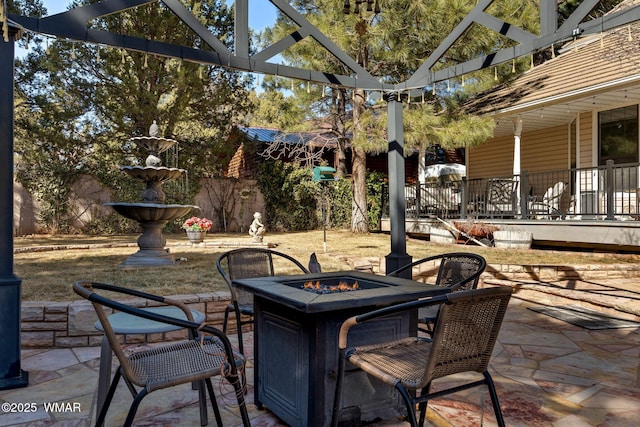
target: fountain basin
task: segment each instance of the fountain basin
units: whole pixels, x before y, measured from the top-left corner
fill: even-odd
[[[125,217],[140,222],[157,222],[162,221],[167,222],[173,219],[186,215],[194,209],[201,209],[197,206],[189,205],[165,204],[151,203],[135,203],[112,202],[103,204],[106,206],[111,206],[116,212]]]
[[[158,137],[144,136],[139,137],[134,137],[130,138],[130,141],[134,142],[137,146],[151,153],[159,154],[165,151],[177,143],[176,140]]]
[[[158,182],[163,182],[179,178],[187,170],[176,168],[141,166],[121,166],[120,170],[125,172],[132,177],[147,182],[151,181]]]

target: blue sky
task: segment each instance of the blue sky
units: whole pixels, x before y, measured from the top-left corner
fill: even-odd
[[[267,26],[273,26],[277,13],[277,9],[267,0],[249,0],[249,27],[255,31],[258,31]],[[71,1],[67,0],[43,0],[43,4],[47,9],[47,16],[66,11]],[[16,47],[16,56],[21,57],[25,55],[26,51],[20,47]],[[234,0],[227,0],[228,4],[232,4]]]
[[[249,0],[249,25],[252,29],[257,30],[264,28],[266,26],[272,26],[276,17],[276,8],[267,0]],[[44,0],[43,3],[48,11],[48,15],[63,12],[66,10],[71,1],[63,0]],[[229,5],[233,3],[233,0],[228,0]]]
[[[273,26],[276,18],[276,13],[277,9],[267,0],[249,0],[249,27],[256,31],[260,30],[268,26]],[[43,0],[43,4],[47,9],[47,16],[66,11],[71,1],[67,0]],[[16,50],[16,54],[19,58],[25,55],[25,50],[17,46]],[[229,5],[233,3],[233,0],[228,0]]]

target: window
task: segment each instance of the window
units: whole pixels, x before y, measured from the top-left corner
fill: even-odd
[[[638,107],[636,105],[602,112],[598,113],[599,129],[599,164],[604,165],[607,160],[612,160],[617,164],[638,162]]]
[[[607,160],[613,160],[615,165],[638,162],[638,105],[625,107],[598,113],[599,134],[599,165],[605,165]],[[614,191],[629,191],[638,188],[638,169],[634,168],[616,168],[613,185]]]

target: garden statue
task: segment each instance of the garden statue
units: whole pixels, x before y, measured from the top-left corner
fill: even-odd
[[[254,219],[249,228],[249,235],[253,237],[253,242],[262,242],[264,233],[265,233],[266,229],[262,221],[262,217],[260,212],[254,212]]]
[[[156,120],[153,120],[153,122],[149,130],[149,136],[154,138],[159,136],[159,127],[157,124]]]

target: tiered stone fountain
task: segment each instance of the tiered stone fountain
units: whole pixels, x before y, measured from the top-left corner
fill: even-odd
[[[196,206],[188,205],[165,204],[165,194],[162,188],[164,182],[179,178],[186,171],[183,169],[162,167],[159,155],[177,143],[176,140],[158,137],[158,127],[155,120],[149,131],[150,137],[134,137],[129,139],[149,154],[145,162],[145,166],[121,166],[120,170],[125,172],[132,177],[145,182],[146,187],[142,194],[142,201],[137,203],[113,202],[104,204],[112,207],[119,214],[139,223],[143,231],[137,242],[139,250],[127,258],[119,267],[126,268],[175,265],[175,259],[165,247],[166,239],[161,231],[169,221],[186,215],[194,209],[200,209]]]

